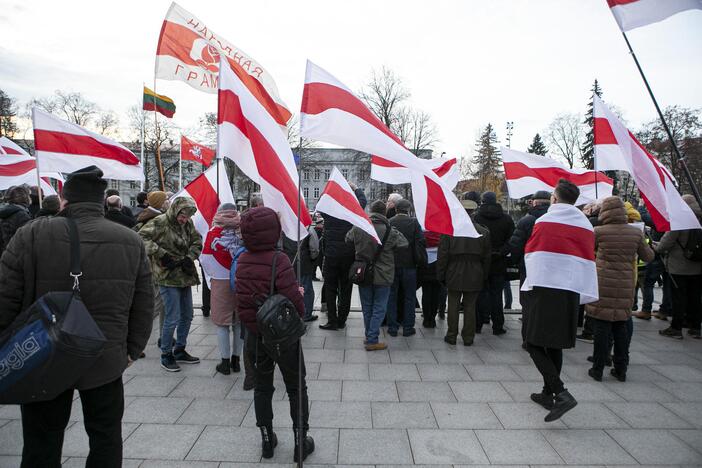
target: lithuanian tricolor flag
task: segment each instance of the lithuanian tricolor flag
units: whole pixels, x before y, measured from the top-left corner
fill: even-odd
[[[164,95],[160,95],[155,93],[150,89],[144,86],[143,99],[143,109],[149,111],[155,111],[160,113],[168,118],[172,118],[176,110],[176,107],[172,99]]]

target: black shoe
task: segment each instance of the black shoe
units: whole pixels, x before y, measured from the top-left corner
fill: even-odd
[[[605,365],[607,367],[611,367],[612,365],[612,357],[611,355],[606,358]],[[587,359],[588,362],[594,363],[594,357],[592,356],[588,356]]]
[[[338,329],[341,330],[345,329],[346,325],[346,324],[344,321],[343,323],[339,323],[337,326]]]
[[[554,405],[554,398],[552,394],[548,394],[543,392],[541,393],[532,393],[530,396],[531,400],[548,410],[552,409]]]
[[[312,315],[308,317],[306,317],[302,320],[305,322],[312,322],[317,320],[318,318],[318,316],[316,315]]]
[[[473,341],[468,341],[464,339],[463,342],[464,346],[471,346],[473,345]]]
[[[226,375],[230,375],[231,371],[230,366],[230,360],[225,358],[221,359],[221,363],[216,366],[216,371],[222,374]]]
[[[507,331],[503,328],[498,330],[493,330],[493,335],[498,336],[502,335],[507,333]]]
[[[403,331],[403,336],[406,337],[412,336],[416,334],[416,329],[414,328],[410,328],[412,329],[404,330]]]
[[[274,450],[278,443],[276,434],[273,432],[272,427],[260,427],[261,434],[262,438],[262,457],[268,459],[272,458],[274,455]]]
[[[210,315],[210,310],[207,310],[203,309],[202,312],[203,317],[209,317]]]
[[[303,437],[303,441],[302,460],[304,461],[307,457],[309,455],[314,452],[315,446],[314,439],[310,436],[305,434]],[[299,461],[300,449],[299,445],[298,434],[296,430],[294,430],[295,443],[294,454],[294,462],[296,463]]]
[[[175,348],[173,354],[177,363],[178,362],[188,364],[195,364],[200,363],[200,359],[196,357],[192,356],[184,349],[179,349]]]
[[[545,422],[551,422],[556,420],[563,416],[567,412],[572,409],[577,405],[577,402],[573,396],[566,390],[556,395],[553,408],[551,410],[548,415],[544,418]]]
[[[338,328],[336,325],[329,323],[325,323],[327,324],[320,324],[319,327],[320,329],[325,330],[338,330]]]
[[[592,368],[588,370],[588,375],[596,381],[601,382],[602,380],[602,372],[598,371],[593,368]]]
[[[231,368],[234,373],[238,373],[241,372],[240,360],[239,356],[233,355],[232,354],[231,361]]]
[[[594,342],[594,336],[589,334],[581,333],[580,335],[576,335],[576,339],[579,341],[584,342],[589,344],[593,344]]]
[[[160,350],[161,346],[161,338],[158,338],[157,342],[157,346]]]
[[[427,320],[423,320],[422,326],[424,327],[422,328],[434,328],[431,324],[431,322]]]
[[[253,375],[249,374],[246,374],[243,384],[243,390],[245,391],[249,391],[254,389],[255,387],[255,381]]]
[[[182,371],[180,367],[177,363],[173,355],[174,354],[162,354],[161,359],[161,367],[165,370],[171,372],[177,372]]]
[[[617,371],[614,367],[610,370],[610,374],[615,377],[618,381],[623,382],[627,381],[626,380],[626,372],[621,372]]]
[[[456,345],[456,340],[455,338],[451,338],[447,336],[445,336],[444,339],[445,342],[451,345]]]
[[[526,351],[528,351],[527,343],[524,340],[521,345],[522,349]]]
[[[398,334],[397,330],[392,330],[388,329],[387,332],[387,334],[393,337],[397,337],[398,335]]]
[[[140,359],[144,359],[146,356],[147,355],[143,352],[141,352],[139,358]]]
[[[663,330],[659,330],[659,334],[663,336],[681,340],[683,339],[682,330],[677,330],[672,327],[672,326]]]

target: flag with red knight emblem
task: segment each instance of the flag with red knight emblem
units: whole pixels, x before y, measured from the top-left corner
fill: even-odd
[[[182,135],[181,138],[181,159],[184,160],[194,161],[199,163],[206,167],[210,165],[215,157],[215,151],[212,149],[206,146],[193,141]]]
[[[292,115],[279,95],[276,84],[271,75],[257,62],[252,57],[211,30],[200,20],[174,2],[169,8],[160,33],[156,55],[155,76],[160,79],[182,81],[194,88],[201,91],[214,94],[218,92],[219,59],[223,56],[244,84],[279,125],[285,126]]]

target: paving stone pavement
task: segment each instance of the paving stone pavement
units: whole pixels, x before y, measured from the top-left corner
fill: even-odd
[[[403,466],[447,467],[480,466],[702,466],[702,341],[687,338],[681,341],[665,339],[656,332],[667,323],[636,321],[628,382],[621,384],[606,374],[603,383],[594,382],[586,375],[591,345],[578,342],[576,348],[565,352],[563,379],[580,404],[558,422],[544,423],[545,411],[529,400],[529,393],[540,390],[540,378],[520,344],[520,323],[516,315],[507,315],[507,335],[496,337],[489,332],[477,336],[473,347],[451,346],[443,342],[446,324],[443,320],[435,330],[419,329],[416,337],[384,337],[389,346],[387,351],[368,353],[362,347],[363,328],[360,313],[353,312],[344,331],[324,332],[313,323],[304,339],[311,407],[310,425],[318,449],[307,459],[306,466],[398,467]],[[288,402],[280,374],[276,373],[275,426],[280,442],[274,459],[262,461],[251,393],[242,390],[243,374],[216,375],[217,358],[215,327],[198,313],[194,319],[188,349],[204,359],[199,365],[183,366],[183,371],[174,375],[160,370],[154,332],[146,351],[147,357],[134,364],[124,375],[126,406],[123,427],[125,467],[214,467],[292,466],[292,436]],[[20,414],[17,406],[0,406],[0,467],[18,467],[22,446]],[[89,444],[81,422],[80,399],[76,399],[64,443],[64,467],[84,466]],[[353,307],[358,307],[358,296],[354,294]]]

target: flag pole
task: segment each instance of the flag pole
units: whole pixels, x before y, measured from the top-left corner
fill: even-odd
[[[644,82],[644,83],[656,109],[662,124],[666,132],[677,159],[678,164],[681,166],[695,198],[698,204],[702,204],[702,199],[696,185],[695,184],[686,162],[686,157],[681,154],[658,103],[654,95],[646,77],[628,39],[626,33],[622,30],[622,34],[632,57]]]
[[[159,177],[160,187],[162,191],[165,191],[165,186],[164,173],[160,155],[160,133],[158,125],[158,111],[156,111],[156,78],[154,75],[154,88],[153,90],[154,94],[153,98],[154,108],[155,128],[156,148],[156,152],[155,157],[159,172]]]
[[[43,201],[42,198],[41,181],[39,165],[39,160],[38,155],[36,149],[36,140],[37,142],[35,131],[36,133],[36,126],[34,122],[34,108],[32,108],[32,120],[35,146],[34,149],[35,165],[37,177],[37,193],[38,197],[39,207],[41,210]]]
[[[182,190],[182,137],[181,139],[181,144],[179,150],[179,161],[178,165],[179,171],[179,180],[178,191]]]
[[[302,137],[300,137],[298,152],[298,163],[297,167],[298,183],[298,193],[297,220],[297,254],[296,252],[297,264],[296,269],[298,281],[299,283],[301,273],[300,250],[301,245],[300,238],[301,233],[300,231],[301,209],[301,180],[302,150]]]
[[[592,130],[593,140],[592,144],[593,160],[593,168],[595,172],[595,192],[596,200],[600,199],[599,198],[598,193],[598,174],[596,153],[596,149],[595,138],[596,132],[595,130],[596,122],[594,104],[595,106],[595,94],[593,90],[592,105]]]
[[[300,256],[301,244],[300,239],[301,201],[301,181],[302,151],[302,137],[301,135],[299,141],[297,170],[298,180],[297,231],[297,251],[296,256],[297,262],[296,269],[298,286],[301,279],[301,260]],[[303,405],[302,398],[298,398],[298,420],[297,442],[299,453],[297,467],[303,468],[304,439],[304,431],[302,423]],[[298,366],[299,388],[302,388],[302,345],[300,340],[298,347]]]
[[[146,114],[143,108],[143,102],[142,104],[142,108],[141,131],[141,143],[140,162],[142,166],[142,170],[144,173],[144,178],[141,182],[140,187],[140,191],[144,191],[145,181],[146,177],[144,161],[144,157],[145,141],[144,143],[145,135],[145,118]],[[145,82],[143,82],[143,87],[145,89]],[[143,90],[142,88],[142,94]]]

